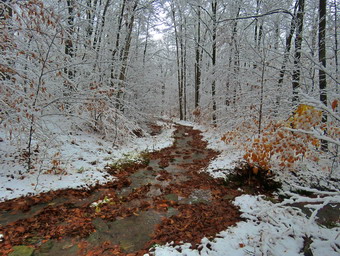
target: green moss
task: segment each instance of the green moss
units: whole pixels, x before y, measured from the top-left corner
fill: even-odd
[[[148,151],[142,151],[141,153],[135,154],[137,153],[132,153],[124,154],[122,158],[110,164],[110,167],[117,170],[122,170],[129,167],[133,166],[137,164],[142,165],[146,165],[149,163],[150,159],[150,155]]]
[[[30,247],[26,246],[14,246],[13,249],[14,251],[9,254],[9,256],[31,256],[33,255],[34,249]]]

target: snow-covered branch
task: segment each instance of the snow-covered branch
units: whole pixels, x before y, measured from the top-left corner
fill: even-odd
[[[321,133],[314,129],[309,131],[301,129],[294,129],[286,127],[283,129],[293,132],[297,132],[314,136],[315,138],[329,142],[334,144],[340,146],[340,141],[335,140],[327,136],[321,134]]]
[[[307,104],[324,111],[331,115],[333,118],[339,122],[340,122],[340,118],[339,113],[334,111],[329,107],[322,103],[321,101],[314,98],[300,91],[301,98],[301,102]]]

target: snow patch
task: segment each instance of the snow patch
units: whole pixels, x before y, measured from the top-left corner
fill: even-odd
[[[13,141],[8,138],[9,135],[2,131],[0,135],[3,141],[0,144],[0,202],[22,196],[31,195],[54,190],[70,188],[87,187],[97,183],[104,184],[115,179],[105,171],[105,166],[123,157],[128,154],[131,155],[144,151],[154,151],[171,146],[175,140],[172,137],[175,128],[169,127],[160,134],[152,137],[151,136],[134,139],[119,148],[115,147],[110,141],[106,140],[100,136],[92,133],[80,132],[71,135],[65,132],[57,136],[58,140],[51,149],[45,152],[40,151],[37,157],[39,161],[35,169],[27,173],[25,161],[21,160],[20,152],[17,152],[17,145],[13,145]],[[53,159],[59,164],[55,170],[50,166]]]
[[[320,226],[308,218],[298,209],[290,206],[276,205],[269,201],[264,200],[261,196],[242,195],[236,198],[234,204],[239,207],[241,212],[243,212],[242,217],[247,218],[247,221],[240,222],[235,226],[219,233],[213,241],[203,238],[199,246],[199,250],[190,249],[191,244],[186,244],[175,246],[169,244],[162,246],[156,247],[153,254],[157,256],[177,256],[181,255],[194,256],[200,255],[213,256],[225,255],[236,256],[253,255],[257,256],[264,255],[285,255],[296,256],[301,255],[305,237],[311,237],[312,241],[310,248],[314,255],[325,255],[334,256],[339,255],[340,239],[338,227],[329,229]]]
[[[220,153],[216,158],[212,160],[208,166],[205,171],[209,173],[212,177],[217,178],[226,178],[226,176],[230,174],[239,163],[242,159],[244,152],[238,148],[233,145],[227,144],[223,141],[221,139],[223,135],[218,129],[192,123],[186,121],[185,123],[202,132],[203,140],[207,141],[208,145],[208,148],[212,149]]]

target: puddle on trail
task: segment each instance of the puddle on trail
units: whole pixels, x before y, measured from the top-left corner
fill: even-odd
[[[32,206],[26,211],[15,210],[7,211],[0,211],[0,226],[4,226],[8,224],[19,220],[24,219],[30,218],[40,213],[44,209],[49,206],[57,207],[62,205],[66,203],[72,204],[76,207],[80,207],[91,203],[97,201],[110,191],[109,189],[103,189],[99,188],[93,192],[90,196],[83,198],[79,198],[71,200],[70,198],[62,197],[58,197],[48,202],[44,203],[40,203]]]
[[[111,192],[122,198],[126,197],[137,189],[150,184],[150,189],[142,199],[134,199],[124,203],[125,207],[134,207],[142,202],[153,203],[153,198],[162,195],[162,189],[171,184],[184,182],[188,180],[185,169],[179,165],[193,163],[207,158],[207,152],[195,149],[191,144],[193,139],[190,135],[186,133],[187,129],[192,129],[179,126],[174,135],[175,141],[175,150],[171,151],[169,157],[169,163],[164,166],[160,163],[162,159],[151,159],[147,167],[138,170],[129,176],[131,183],[128,187],[122,188],[119,192],[112,189],[97,189],[90,196],[85,198],[72,200],[62,197],[56,198],[49,202],[32,206],[29,211],[25,212],[16,211],[6,212],[0,212],[0,227],[19,220],[30,218],[36,216],[48,206],[57,207],[66,203],[72,205],[72,207],[83,207],[97,201],[107,195]],[[93,248],[106,241],[120,245],[122,250],[127,253],[137,251],[143,248],[150,238],[155,229],[156,225],[160,223],[163,218],[178,214],[178,210],[170,207],[165,211],[159,212],[152,210],[141,211],[129,217],[122,218],[118,218],[114,221],[109,221],[98,218],[93,219],[92,223],[96,231],[92,233],[85,239],[75,238],[63,238],[60,240],[50,240],[41,244],[43,238],[37,238],[29,244],[37,247],[34,256],[53,255],[59,256],[61,253],[65,256],[77,255],[79,252],[78,244],[85,241]],[[211,191],[199,189],[193,191],[188,198],[180,197],[174,193],[163,197],[166,200],[171,200],[182,204],[209,203],[212,198]],[[162,175],[168,175],[168,178],[162,178]]]
[[[210,203],[212,199],[212,195],[210,190],[198,189],[196,189],[192,191],[192,193],[188,196],[190,197],[183,197],[179,196],[176,194],[171,194],[165,195],[165,197],[167,200],[171,200],[179,203],[180,204],[194,204],[203,203],[208,204]]]
[[[133,252],[143,248],[145,244],[150,240],[150,235],[154,230],[154,226],[160,222],[165,217],[170,217],[173,215],[177,214],[177,210],[170,208],[167,212],[161,213],[151,210],[142,212],[137,216],[132,216],[110,222],[111,221],[105,221],[100,218],[95,218],[92,222],[96,229],[90,236],[85,239],[80,240],[64,239],[58,241],[50,240],[34,252],[34,256],[60,256],[60,252],[65,256],[70,256],[79,255],[80,250],[77,245],[82,242],[86,242],[91,247],[95,247],[104,242],[109,242],[112,244],[120,245],[123,251],[127,253]]]

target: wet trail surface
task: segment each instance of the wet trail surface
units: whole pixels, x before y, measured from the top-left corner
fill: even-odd
[[[30,252],[25,255],[88,255],[144,255],[152,245],[174,241],[176,243],[189,242],[196,246],[204,236],[210,238],[240,220],[239,211],[230,203],[236,196],[240,195],[240,191],[226,187],[222,181],[214,179],[199,170],[208,166],[209,162],[218,154],[212,150],[207,149],[200,132],[189,127],[178,125],[174,135],[175,141],[173,146],[147,155],[147,159],[144,163],[127,165],[122,168],[108,167],[107,171],[118,178],[116,181],[103,185],[98,185],[90,189],[72,189],[50,192],[35,196],[12,200],[0,204],[0,234],[4,234],[4,239],[0,244],[0,255],[8,255],[12,251],[26,250],[29,246]]]

